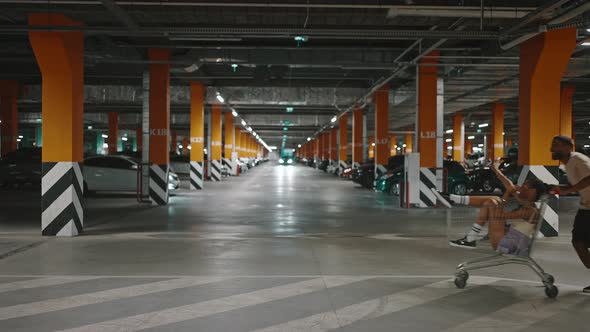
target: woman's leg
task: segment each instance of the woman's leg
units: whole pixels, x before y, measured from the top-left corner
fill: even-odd
[[[451,201],[457,204],[473,206],[482,206],[488,201],[492,200],[497,202],[501,202],[501,198],[497,196],[465,196],[455,195],[451,194],[449,197]]]
[[[489,217],[489,233],[490,243],[493,249],[496,250],[501,239],[505,236],[506,232],[505,226],[506,224],[503,214],[503,206],[497,206],[496,208],[492,209],[491,213]]]
[[[489,198],[477,206],[481,206],[480,210],[475,222],[472,227],[467,234],[466,239],[469,243],[477,240],[481,238],[481,232],[485,224],[490,221],[495,209],[497,208],[501,201],[495,197],[487,197]]]

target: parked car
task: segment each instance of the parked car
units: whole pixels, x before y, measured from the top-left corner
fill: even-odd
[[[84,160],[84,170],[83,174],[84,180],[84,191],[88,193],[99,191],[137,192],[137,174],[140,161],[132,157],[120,155],[109,155],[107,156],[97,156],[89,157]],[[180,182],[178,176],[171,167],[168,177],[168,188],[169,192],[173,193],[179,188]]]
[[[41,148],[24,148],[8,153],[0,159],[0,185],[4,187],[9,186],[18,186],[26,184],[40,185],[41,181],[41,171],[42,167],[41,156]]]
[[[329,162],[328,160],[322,160],[320,161],[319,161],[318,165],[318,169],[320,170],[327,171],[327,169]]]
[[[170,154],[170,165],[174,170],[176,173],[181,174],[189,174],[190,172],[190,157],[187,155]]]
[[[350,166],[346,167],[345,167],[342,172],[341,177],[345,178],[350,180],[352,177],[352,167]]]
[[[459,162],[446,160],[442,162],[446,175],[446,182],[445,180],[446,187],[445,191],[452,194],[465,195],[469,188],[469,179],[463,166]],[[393,170],[390,171],[377,179],[375,189],[379,191],[394,195],[399,195],[400,191],[400,184],[403,180],[404,174],[404,166],[402,165]]]
[[[470,188],[476,191],[492,192],[496,189],[505,190],[504,186],[494,173],[490,167],[478,167],[468,171],[467,174],[470,180]],[[516,159],[508,158],[503,158],[500,162],[500,171],[514,183],[517,183],[520,173],[520,169],[517,165]]]
[[[353,181],[367,188],[372,189],[373,187],[374,175],[374,171],[375,165],[373,159],[369,159],[362,163],[359,168],[355,169],[353,176]]]

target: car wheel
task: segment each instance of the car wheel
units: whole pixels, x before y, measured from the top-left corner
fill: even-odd
[[[456,195],[466,195],[467,193],[467,188],[466,184],[462,183],[458,183],[454,185],[452,190],[451,192]]]
[[[484,192],[490,192],[494,191],[495,188],[494,187],[489,179],[486,180],[485,179],[482,185],[482,188]]]

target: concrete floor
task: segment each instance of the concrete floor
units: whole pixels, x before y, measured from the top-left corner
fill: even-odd
[[[569,230],[575,206],[575,198],[563,199],[561,237],[539,240],[534,256],[547,271],[555,275],[561,294],[556,300],[547,300],[534,273],[522,267],[504,266],[473,273],[467,288],[460,290],[453,285],[452,274],[457,263],[486,253],[450,248],[447,244],[447,210],[399,210],[394,198],[363,189],[351,183],[303,166],[277,166],[269,163],[252,170],[244,176],[228,179],[221,183],[206,183],[206,189],[199,192],[180,191],[168,207],[154,207],[138,204],[131,195],[103,195],[88,198],[85,203],[85,235],[77,238],[46,238],[38,236],[40,223],[39,190],[0,191],[0,331],[328,331],[472,331],[476,329],[488,331],[588,331],[587,323],[579,317],[590,310],[590,297],[580,293],[581,288],[590,284],[590,273],[581,266],[569,244]],[[451,220],[470,220],[466,210],[451,211]],[[465,225],[450,228],[454,234]]]

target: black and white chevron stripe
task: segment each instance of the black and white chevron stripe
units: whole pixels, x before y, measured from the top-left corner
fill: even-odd
[[[204,177],[203,166],[203,162],[190,161],[190,189],[193,190],[199,190],[203,189],[203,181]]]
[[[42,171],[42,235],[49,236],[75,236],[80,234],[83,229],[83,207],[82,203],[83,191],[83,178],[81,165],[77,162],[42,162]]]
[[[219,160],[212,160],[211,163],[211,180],[215,182],[220,182],[221,180],[221,161]]]
[[[518,181],[518,185],[522,185],[527,179],[537,179],[549,185],[557,185],[559,182],[557,177],[558,173],[558,166],[527,165],[522,167]],[[549,199],[549,200],[543,216],[543,222],[540,228],[540,233],[546,237],[554,237],[558,236],[559,229],[558,202],[558,197],[554,196]]]
[[[343,160],[339,160],[339,175],[342,175],[344,170],[344,169],[348,167],[348,164]]]
[[[234,175],[233,161],[232,163],[231,159],[225,158],[224,158],[222,160],[223,166],[227,167],[228,175]]]
[[[158,165],[153,163],[150,167],[150,172],[149,195],[150,199],[154,205],[164,205],[168,204],[169,193],[168,190],[168,184],[169,164]]]
[[[352,167],[353,168],[358,169],[356,168],[360,168],[360,163],[356,162],[353,162]]]
[[[420,170],[420,181],[419,188],[420,194],[419,207],[430,207],[436,205],[437,199],[435,195],[432,191],[432,189],[437,189],[436,182],[436,175],[435,171],[429,168],[421,167]]]

